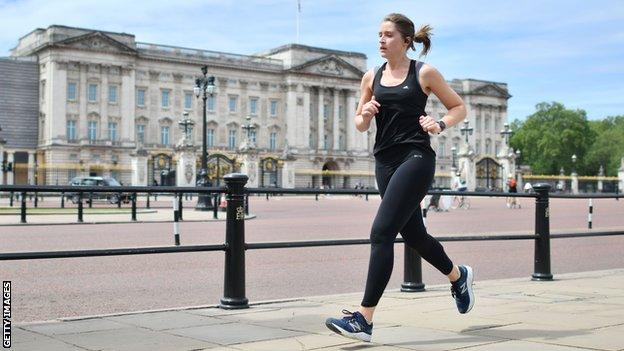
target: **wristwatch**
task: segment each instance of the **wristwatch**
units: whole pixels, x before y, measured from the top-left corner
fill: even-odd
[[[441,120],[437,121],[437,122],[440,127],[441,128],[440,133],[444,131],[446,129],[446,125],[444,121],[442,120]]]

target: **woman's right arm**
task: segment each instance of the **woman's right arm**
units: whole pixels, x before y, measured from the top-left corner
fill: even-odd
[[[361,83],[361,97],[356,110],[356,115],[354,119],[356,129],[361,132],[365,132],[369,129],[372,118],[379,112],[378,109],[380,105],[374,98],[372,94],[372,81],[374,77],[373,70],[369,70],[363,75]]]

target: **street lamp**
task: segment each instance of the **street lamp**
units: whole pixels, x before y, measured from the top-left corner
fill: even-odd
[[[252,117],[248,116],[246,118],[247,124],[245,124],[241,127],[246,133],[246,140],[243,145],[242,149],[245,151],[256,148],[255,142],[251,137],[252,133],[255,132],[255,127],[251,122],[251,118]]]
[[[206,129],[206,101],[209,96],[213,96],[215,87],[214,82],[216,77],[212,76],[207,76],[207,66],[203,66],[201,70],[204,76],[196,79],[196,84],[194,88],[194,92],[197,98],[202,97],[203,103],[202,135],[202,149],[201,168],[197,182],[197,187],[207,187],[209,182],[208,180],[207,161],[208,154],[207,150]],[[211,197],[207,194],[201,192],[198,196],[198,201],[195,208],[196,210],[205,211],[212,209]]]
[[[572,160],[572,173],[576,173],[576,168],[575,163],[576,165],[577,158],[576,154],[573,154],[571,158]]]
[[[521,155],[521,153],[520,149],[518,149],[515,151],[516,159],[516,167],[519,171],[520,168],[519,159]]]
[[[466,145],[467,144],[469,143],[469,139],[468,138],[470,134],[471,136],[473,132],[473,128],[470,128],[469,125],[469,121],[467,120],[466,119],[463,123],[464,126],[460,129],[461,134],[465,136]]]
[[[183,118],[178,123],[180,128],[183,133],[184,136],[183,141],[181,146],[185,146],[190,145],[191,141],[191,136],[193,127],[195,123],[192,119],[189,118],[189,114],[187,110],[183,114]]]
[[[505,145],[508,145],[509,139],[509,138],[513,133],[514,132],[510,130],[508,122],[504,124],[504,128],[500,133],[502,137],[503,137],[505,141]]]

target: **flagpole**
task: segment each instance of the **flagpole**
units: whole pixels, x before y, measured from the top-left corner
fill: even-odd
[[[300,0],[297,0],[297,6],[296,25],[296,43],[299,44],[299,34],[300,22],[299,24],[300,17],[301,5]]]

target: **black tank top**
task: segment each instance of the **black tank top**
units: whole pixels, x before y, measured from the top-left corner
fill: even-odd
[[[408,74],[404,81],[398,85],[389,87],[381,85],[381,75],[387,64],[385,62],[376,73],[373,82],[373,94],[380,105],[379,112],[375,118],[377,128],[373,153],[375,155],[394,146],[401,145],[406,146],[411,145],[431,153],[435,156],[435,151],[431,148],[429,134],[423,130],[419,122],[419,116],[426,115],[425,108],[428,96],[423,91],[418,80],[418,73],[424,62],[411,60]]]

